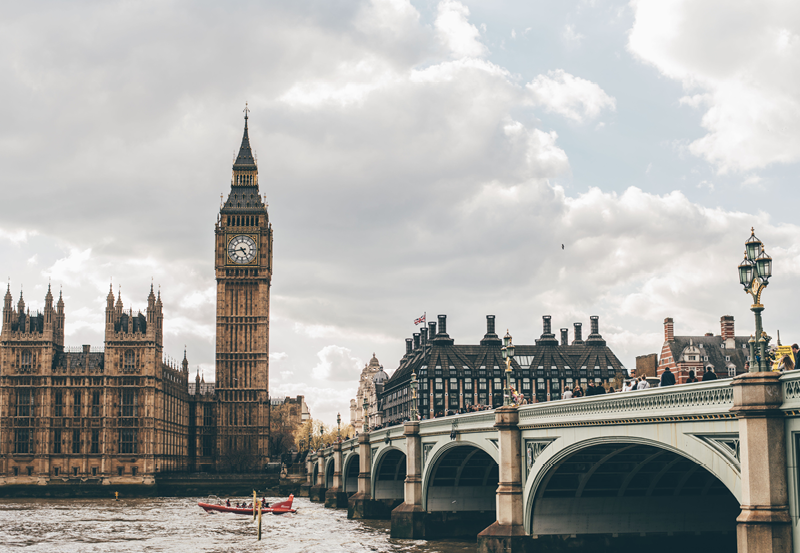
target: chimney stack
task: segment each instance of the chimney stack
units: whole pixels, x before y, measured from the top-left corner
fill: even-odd
[[[561,335],[561,345],[563,346],[567,346],[568,344],[568,329],[566,328],[562,328],[560,329]]]
[[[413,350],[413,339],[411,338],[406,338],[406,354],[411,354]]]
[[[420,334],[418,333],[414,333],[413,336],[414,345],[414,349],[416,350],[420,348]]]
[[[426,327],[422,327],[420,331],[421,337],[421,344],[423,347],[427,344],[428,336],[428,328]]]
[[[599,333],[599,317],[597,316],[592,316],[590,317],[591,329],[591,334],[596,335],[600,334]]]
[[[495,315],[486,315],[486,325],[487,331],[483,338],[480,342],[481,345],[498,345],[502,343],[500,338],[496,335],[495,319]]]
[[[721,317],[720,321],[721,327],[721,336],[723,340],[731,339],[735,337],[734,322],[734,317],[729,315]]]
[[[674,342],[674,327],[673,318],[664,318],[664,326],[665,342]]]
[[[552,334],[551,329],[551,316],[547,315],[546,315],[542,317],[543,319],[543,336]]]
[[[439,334],[447,334],[446,325],[446,320],[447,316],[445,315],[438,315],[439,327]]]
[[[428,323],[429,332],[429,336],[431,340],[433,339],[436,334],[437,327],[437,323],[435,322],[432,322]]]
[[[575,323],[574,324],[574,339],[573,344],[581,344],[583,343],[582,336],[582,323],[578,322],[577,322]]]

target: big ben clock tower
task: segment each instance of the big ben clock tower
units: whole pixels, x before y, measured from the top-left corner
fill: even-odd
[[[232,169],[231,191],[221,209],[215,229],[215,262],[217,289],[216,318],[217,470],[224,472],[246,472],[262,469],[269,458],[269,403],[268,396],[269,374],[269,315],[272,266],[272,231],[266,206],[259,193],[257,165],[251,150],[248,131],[248,110],[246,106],[244,133],[240,149]]]

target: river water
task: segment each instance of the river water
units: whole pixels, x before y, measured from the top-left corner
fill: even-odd
[[[415,553],[475,553],[475,541],[427,541],[390,539],[390,521],[365,521],[347,520],[346,510],[327,509],[304,498],[295,498],[294,505],[299,513],[283,515],[264,515],[262,523],[262,542],[257,541],[255,524],[249,516],[218,513],[206,514],[196,503],[206,498],[137,498],[117,501],[102,499],[28,499],[0,500],[0,551],[50,552],[228,552],[249,553],[254,551],[327,553],[394,552]],[[272,503],[282,498],[266,498]]]

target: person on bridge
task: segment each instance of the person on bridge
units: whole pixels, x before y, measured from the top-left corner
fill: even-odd
[[[707,381],[716,380],[717,376],[714,371],[713,367],[710,366],[706,367],[706,368],[702,378],[702,381]]]
[[[573,397],[573,393],[571,389],[568,388],[567,387],[562,396],[562,399],[572,399]]]
[[[662,374],[660,382],[660,387],[675,385],[676,381],[673,373],[671,373],[670,368],[667,366]]]
[[[644,376],[640,377],[636,387],[637,390],[642,390],[647,389],[650,387],[648,382]]]
[[[688,377],[686,383],[690,383],[697,382],[698,380],[695,375],[695,371],[694,370],[690,370],[688,374]]]

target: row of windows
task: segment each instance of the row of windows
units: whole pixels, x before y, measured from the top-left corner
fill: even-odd
[[[121,417],[132,417],[137,416],[138,406],[138,390],[124,387],[121,391]],[[32,412],[34,392],[32,389],[19,389],[15,391],[17,396],[16,409],[16,417],[32,417]],[[65,394],[63,390],[55,390],[53,397],[53,416],[58,417],[66,416]],[[101,390],[90,390],[90,416],[95,417],[101,416]],[[72,400],[71,405],[71,417],[81,417],[83,391],[74,389],[71,393]]]
[[[58,478],[61,474],[61,467],[53,467],[53,475]],[[117,466],[117,472],[118,476],[123,476],[125,472],[125,466]],[[91,475],[95,478],[98,474],[98,467],[91,467]],[[72,467],[72,476],[77,477],[79,474],[79,467]],[[138,467],[132,465],[131,470],[132,476],[136,476],[138,472]],[[33,476],[33,467],[29,466],[26,468],[27,476]],[[13,476],[19,476],[19,467],[14,466],[12,470]]]
[[[227,218],[227,226],[258,226],[260,220],[258,216],[242,215],[228,215]]]
[[[54,429],[52,453],[57,454],[81,454],[83,445],[80,430],[63,431],[59,429]],[[126,428],[118,430],[118,445],[120,454],[137,454],[137,429]],[[14,440],[14,453],[21,454],[33,454],[33,431],[29,429],[16,429]],[[100,454],[100,429],[92,429],[90,435],[89,454]]]

